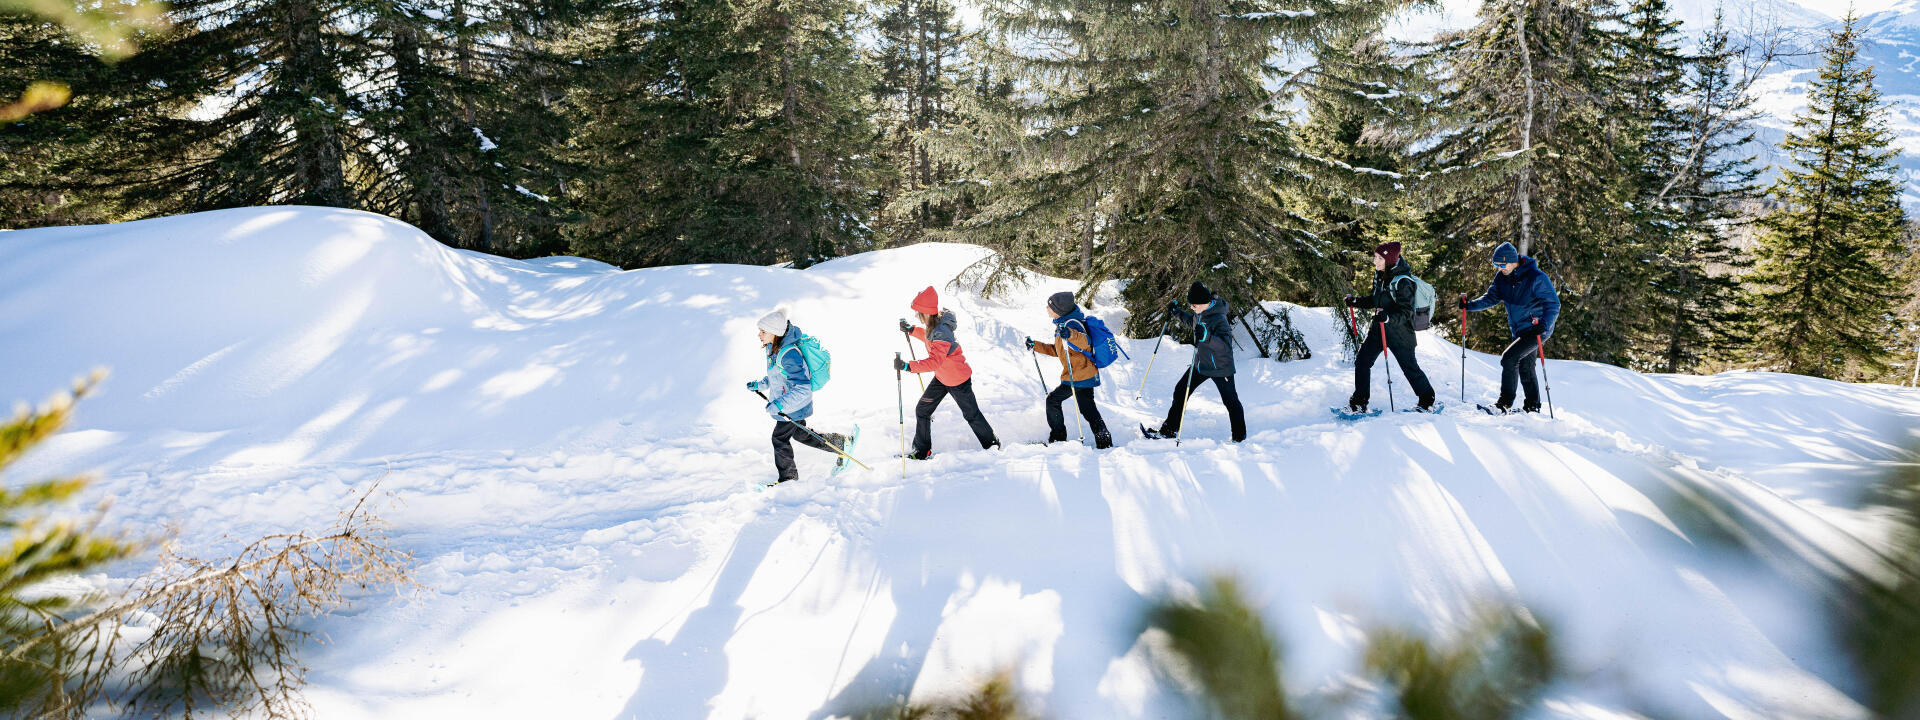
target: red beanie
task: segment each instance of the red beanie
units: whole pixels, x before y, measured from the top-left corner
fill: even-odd
[[[916,312],[931,316],[939,314],[938,298],[935,289],[930,286],[915,296],[910,308]]]
[[[1373,251],[1374,254],[1383,256],[1387,266],[1390,269],[1399,263],[1401,252],[1401,243],[1396,241],[1383,243],[1376,246]]]

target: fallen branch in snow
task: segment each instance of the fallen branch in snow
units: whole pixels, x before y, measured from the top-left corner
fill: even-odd
[[[305,717],[307,708],[300,694],[307,668],[299,661],[298,651],[314,633],[295,624],[352,605],[349,593],[381,586],[412,588],[411,556],[389,544],[384,523],[369,504],[379,488],[377,481],[325,531],[271,534],[253,541],[231,558],[204,561],[166,549],[158,568],[136,582],[125,598],[73,619],[51,623],[47,630],[6,649],[0,666],[28,662],[49,644],[69,647],[72,667],[43,668],[65,679],[62,688],[50,688],[58,714],[78,718],[101,706],[136,716],[191,715],[212,710],[272,718]]]

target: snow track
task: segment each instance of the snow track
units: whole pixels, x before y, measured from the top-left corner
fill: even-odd
[[[320,717],[828,718],[903,696],[933,698],[1005,668],[1034,702],[1057,718],[1177,717],[1184,707],[1152,670],[1138,624],[1140,604],[1222,570],[1243,575],[1285,638],[1289,686],[1328,698],[1354,688],[1361,630],[1381,622],[1447,630],[1487,597],[1524,601],[1558,630],[1573,676],[1553,689],[1540,717],[1612,717],[1639,707],[1680,716],[1863,718],[1815,616],[1812,589],[1825,574],[1869,566],[1880,527],[1857,495],[1920,427],[1920,393],[1750,372],[1707,377],[1642,375],[1593,364],[1551,361],[1558,419],[1475,413],[1497,384],[1492,356],[1470,354],[1466,406],[1458,403],[1458,347],[1423,333],[1419,356],[1449,411],[1336,423],[1325,414],[1351,390],[1333,314],[1295,307],[1315,358],[1289,364],[1239,357],[1249,440],[1225,444],[1226,416],[1210,388],[1196,394],[1183,444],[1137,439],[1127,428],[1157,422],[1190,348],[1167,341],[1142,401],[1132,399],[1154,340],[1123,340],[1134,359],[1111,368],[1097,396],[1118,448],[1026,445],[1045,436],[1040,383],[1019,340],[1049,331],[1042,299],[1073,284],[1048,277],[991,300],[945,284],[983,250],[931,244],[844,258],[805,270],[693,265],[628,272],[574,258],[522,263],[447,249],[389,218],[314,208],[254,208],[118,225],[0,233],[0,398],[37,399],[98,364],[114,370],[104,392],[83,404],[76,425],[22,465],[17,478],[90,467],[101,477],[90,500],[113,498],[112,520],[145,532],[176,526],[188,548],[219,553],[235,538],[322,522],[375,479],[399,501],[386,512],[429,588],[409,604],[370,600],[319,627],[333,642],[313,649],[312,695]],[[761,372],[751,322],[779,304],[834,354],[834,382],[817,396],[816,429],[863,428],[863,461],[827,484],[831,455],[797,447],[803,481],[752,494],[742,484],[773,475],[761,402],[739,386]],[[893,325],[913,293],[932,284],[956,313],[981,404],[1008,449],[980,452],[950,403],[935,417],[935,458],[900,473],[892,355],[905,350]],[[1757,563],[1727,552],[1703,516],[1737,515],[1768,550]],[[1090,308],[1117,328],[1126,320],[1108,286]]]

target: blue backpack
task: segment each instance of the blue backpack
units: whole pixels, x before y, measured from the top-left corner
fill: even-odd
[[[1074,348],[1091,359],[1096,368],[1105,369],[1122,356],[1130,358],[1119,345],[1115,336],[1098,316],[1085,315],[1085,329],[1092,352],[1078,348]]]

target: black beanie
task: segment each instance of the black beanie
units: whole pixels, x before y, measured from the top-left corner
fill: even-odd
[[[1076,308],[1073,293],[1066,291],[1062,291],[1051,295],[1047,301],[1047,307],[1059,316],[1065,316],[1071,314]]]
[[[1209,304],[1213,301],[1214,297],[1213,293],[1203,284],[1197,281],[1190,286],[1187,295],[1188,304],[1193,305]]]

